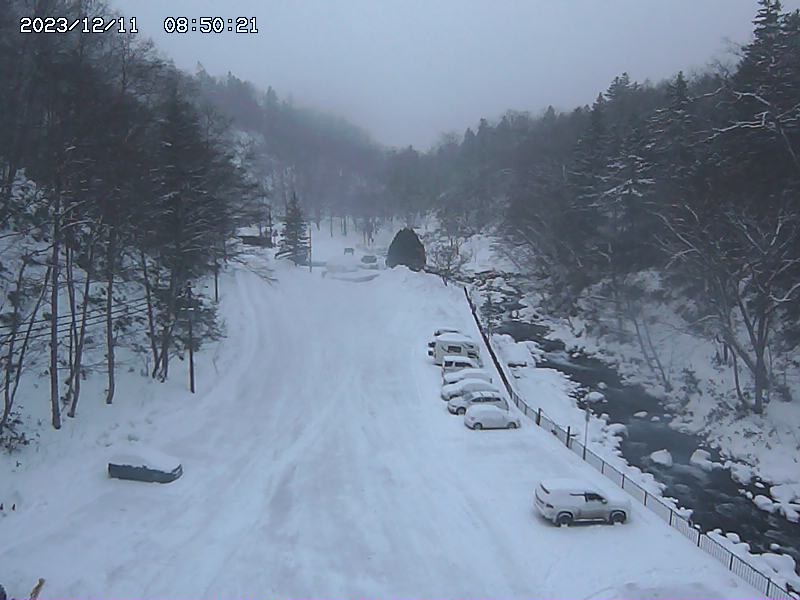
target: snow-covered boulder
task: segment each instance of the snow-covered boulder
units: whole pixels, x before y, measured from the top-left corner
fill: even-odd
[[[724,466],[729,467],[733,479],[741,484],[748,485],[754,476],[754,471],[751,466],[741,463],[729,462]]]
[[[151,448],[132,448],[114,455],[108,461],[108,475],[113,478],[148,482],[169,483],[179,478],[182,474],[182,465],[178,459]]]
[[[634,415],[633,416],[637,418],[644,418],[648,416],[648,412],[646,411],[641,411],[634,413]]]
[[[661,449],[663,450],[656,451],[650,454],[650,459],[655,463],[668,467],[673,467],[673,458],[670,452],[665,449]]]
[[[611,435],[626,436],[628,432],[627,428],[624,424],[618,423],[614,423],[607,426],[607,430]]]
[[[753,499],[753,501],[759,509],[767,511],[771,513],[775,511],[775,505],[772,499],[764,495],[756,495]]]
[[[604,400],[606,396],[602,393],[597,391],[593,391],[585,396],[585,400],[591,403],[600,402]]]
[[[716,463],[710,460],[710,454],[707,450],[698,449],[693,452],[690,458],[690,463],[706,471],[712,471],[716,468],[721,468],[724,466],[720,463]]]

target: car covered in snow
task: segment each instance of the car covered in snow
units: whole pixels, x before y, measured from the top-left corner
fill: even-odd
[[[477,360],[464,356],[445,356],[442,361],[442,371],[443,379],[449,372],[457,371],[468,368],[477,368],[480,366]]]
[[[468,392],[481,391],[494,391],[499,393],[498,388],[493,384],[482,379],[474,378],[469,378],[450,384],[444,385],[441,391],[441,396],[443,400],[449,400],[454,397],[463,395]]]
[[[611,523],[625,523],[631,514],[631,501],[623,493],[611,495],[601,492],[591,484],[578,479],[549,479],[540,481],[534,493],[534,503],[538,511],[547,519],[558,525],[569,525],[576,521],[603,521]]]
[[[479,361],[479,348],[477,343],[471,338],[462,334],[450,333],[446,333],[437,337],[433,347],[429,347],[428,351],[428,355],[433,357],[434,364],[441,365],[445,356],[466,356]]]
[[[509,411],[493,404],[474,404],[466,410],[464,417],[464,424],[469,428],[474,430],[489,429],[518,429],[521,425],[520,418]]]
[[[379,264],[378,259],[375,255],[365,255],[360,258],[360,263],[361,268],[365,269],[376,270],[380,268]]]
[[[443,383],[444,385],[458,382],[468,378],[473,379],[480,379],[492,383],[492,377],[485,369],[466,368],[459,370],[446,373],[443,378]]]
[[[508,403],[499,391],[489,390],[483,390],[481,391],[468,392],[463,395],[453,397],[448,402],[448,411],[452,414],[461,415],[465,415],[467,410],[474,405],[494,405],[505,410],[509,408]]]
[[[437,340],[441,335],[448,334],[456,334],[465,335],[461,330],[454,327],[442,327],[435,330],[431,339],[427,344],[429,351],[429,355],[433,355],[430,353],[434,347]]]

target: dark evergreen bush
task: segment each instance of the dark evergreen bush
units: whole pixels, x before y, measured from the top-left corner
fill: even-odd
[[[387,267],[394,267],[402,264],[415,271],[422,270],[426,264],[426,258],[425,249],[416,233],[410,228],[404,228],[397,233],[388,250],[386,261]]]

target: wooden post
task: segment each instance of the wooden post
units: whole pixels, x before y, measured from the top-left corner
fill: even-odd
[[[542,410],[541,408],[538,408],[536,418],[536,422],[537,426],[540,426],[541,422]]]
[[[571,425],[567,427],[566,435],[566,439],[565,443],[567,448],[571,447],[570,446],[571,434]]]

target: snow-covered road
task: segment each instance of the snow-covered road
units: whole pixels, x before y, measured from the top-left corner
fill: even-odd
[[[61,475],[40,491],[48,496],[13,518],[0,520],[0,578],[31,585],[39,575],[48,579],[42,598],[188,599],[223,598],[754,598],[758,594],[643,508],[637,506],[631,522],[623,526],[590,525],[556,529],[533,513],[531,493],[540,477],[586,476],[603,488],[612,485],[543,431],[525,422],[519,431],[471,432],[439,400],[440,374],[426,356],[425,344],[435,326],[451,323],[477,333],[461,292],[431,276],[400,270],[384,272],[372,282],[352,283],[323,278],[301,269],[281,270],[274,286],[241,268],[224,280],[224,310],[229,334],[216,359],[218,378],[206,377],[198,395],[174,398],[152,415],[127,413],[148,422],[135,437],[182,459],[185,475],[170,485],[142,484],[106,479],[100,461],[71,459],[67,442],[51,467]]]

